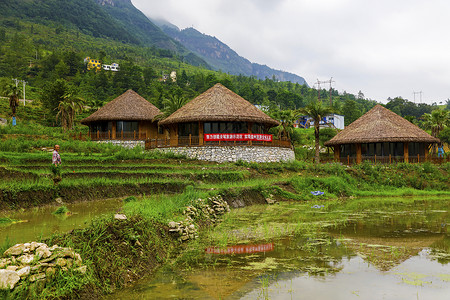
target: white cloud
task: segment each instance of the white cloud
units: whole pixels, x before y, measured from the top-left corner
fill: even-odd
[[[151,0],[132,0],[134,5],[148,15],[164,18],[181,28],[192,26],[203,33],[215,36],[242,56],[253,62],[265,64],[273,68],[285,70],[303,76],[311,86],[317,79],[328,80],[331,76],[336,81],[335,86],[338,90],[356,93],[360,90],[368,97],[383,102],[389,97],[401,96],[413,100],[413,91],[423,90],[423,99],[429,102],[441,102],[450,97],[448,86],[450,79],[450,42],[447,37],[447,28],[450,28],[450,19],[447,15],[450,10],[450,1],[389,0],[278,0],[194,0],[190,1],[172,0],[161,1]]]

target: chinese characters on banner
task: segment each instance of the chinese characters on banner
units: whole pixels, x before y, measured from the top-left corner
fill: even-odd
[[[230,133],[226,134],[204,134],[204,140],[207,141],[249,141],[247,140],[255,141],[259,141],[272,142],[272,135],[270,134],[253,134],[249,133],[237,134]]]

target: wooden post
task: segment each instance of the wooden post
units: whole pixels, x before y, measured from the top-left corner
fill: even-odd
[[[133,139],[136,140],[136,131],[134,129],[134,132]]]
[[[350,162],[349,155],[347,155],[347,159],[348,163],[347,165],[350,165]]]
[[[122,129],[121,131],[121,140],[125,139],[124,138],[124,133]]]
[[[362,162],[362,148],[360,143],[359,143],[357,144],[356,145],[356,163],[359,164]]]
[[[417,155],[417,163],[419,163],[420,159],[420,157],[418,153]]]
[[[204,143],[204,126],[202,122],[200,121],[198,122],[199,130],[199,145],[203,145]]]
[[[377,159],[377,157],[375,153],[374,158],[374,162],[376,165]]]
[[[389,154],[389,164],[391,164],[391,154]]]
[[[99,140],[99,130],[97,130],[97,140]]]
[[[111,132],[112,131],[108,130],[108,139],[111,139]]]
[[[113,121],[112,122],[112,138],[114,141],[117,137],[117,122]]]
[[[403,144],[404,148],[404,162],[408,163],[409,161],[409,150],[408,143],[406,142]]]
[[[191,146],[192,142],[192,136],[193,135],[189,134],[189,146]]]

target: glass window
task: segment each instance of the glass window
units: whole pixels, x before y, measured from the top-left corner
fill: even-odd
[[[120,131],[129,132],[134,132],[134,131],[138,132],[139,128],[138,123],[137,121],[117,121],[116,132],[122,132]]]
[[[212,128],[211,124],[212,126],[211,122],[205,122],[204,125],[204,134],[208,134],[212,133]]]
[[[190,135],[194,136],[198,136],[199,135],[199,131],[198,122],[191,122],[189,123],[179,123],[178,126],[178,134],[179,136],[183,136],[185,137]]]

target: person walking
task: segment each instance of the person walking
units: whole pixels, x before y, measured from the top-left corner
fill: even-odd
[[[56,166],[59,166],[61,163],[61,158],[59,152],[60,147],[59,145],[55,145],[54,148],[52,159],[52,164]]]

